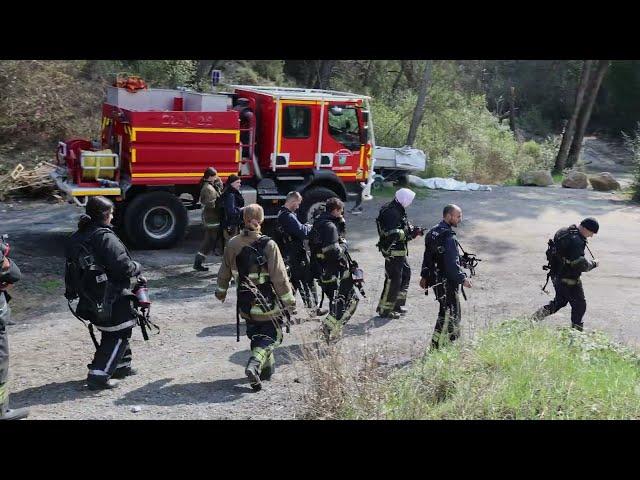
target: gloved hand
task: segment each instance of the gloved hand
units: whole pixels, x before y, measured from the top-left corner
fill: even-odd
[[[226,298],[226,292],[221,291],[217,289],[216,289],[215,293],[215,297],[222,302],[224,302]]]
[[[142,270],[142,267],[140,263],[136,261],[133,261],[133,262],[135,266],[135,270],[132,276],[139,276]]]
[[[591,263],[591,267],[590,270],[594,269],[599,266],[599,261],[594,259]]]

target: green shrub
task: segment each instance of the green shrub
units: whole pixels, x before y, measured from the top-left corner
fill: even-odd
[[[427,354],[409,366],[388,376],[385,382],[380,382],[375,402],[354,398],[342,407],[342,418],[429,419],[640,419],[640,358],[636,351],[612,342],[601,332],[578,332],[567,327],[560,329],[539,324],[533,325],[527,320],[512,320],[484,331],[475,341],[458,342]],[[358,410],[357,405],[367,405],[367,411]]]
[[[545,117],[538,107],[531,107],[518,116],[517,121],[518,126],[528,132],[538,135],[547,135],[552,129],[552,127],[550,119]]]
[[[527,141],[521,145],[520,150],[524,154],[529,156],[536,160],[540,159],[542,154],[540,145],[534,141]]]
[[[456,89],[451,72],[437,66],[433,72],[433,80],[429,93],[425,115],[416,137],[415,147],[424,150],[428,155],[429,160],[426,172],[416,172],[421,177],[453,177],[460,180],[488,183],[502,182],[514,178],[522,171],[546,162],[543,146],[531,141],[519,146],[508,126],[499,122],[497,118],[487,110],[484,96],[466,93]],[[405,93],[392,99],[380,98],[374,99],[372,106],[376,141],[378,145],[397,147],[404,145],[416,100],[415,94]]]
[[[84,61],[10,61],[0,61],[0,140],[0,153],[7,154],[37,147],[41,147],[52,154],[55,148],[55,142],[69,135],[95,138],[99,131],[104,84],[80,78],[83,70],[88,64]]]

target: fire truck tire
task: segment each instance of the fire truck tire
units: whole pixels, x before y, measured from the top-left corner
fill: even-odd
[[[298,216],[299,220],[304,223],[312,223],[313,219],[312,217],[314,212],[321,205],[323,205],[326,200],[332,197],[338,197],[338,195],[333,191],[327,188],[321,187],[316,187],[308,190],[303,193],[303,201],[300,206]]]
[[[188,214],[186,209],[179,198],[169,192],[161,191],[155,191],[141,194],[134,198],[125,210],[124,219],[124,225],[127,236],[133,246],[137,248],[157,249],[168,248],[172,246],[184,236],[188,223]]]

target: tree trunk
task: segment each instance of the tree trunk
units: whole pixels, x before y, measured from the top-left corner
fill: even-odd
[[[610,60],[599,60],[595,71],[591,76],[591,81],[584,100],[583,107],[578,116],[576,132],[572,141],[567,160],[567,166],[571,167],[575,165],[579,158],[586,129],[591,116],[592,110],[594,104],[604,76],[610,64]]]
[[[317,61],[304,61],[305,76],[305,80],[304,84],[305,88],[312,88],[315,82],[317,66]]]
[[[364,75],[363,81],[363,85],[365,88],[369,86],[370,77],[374,60],[369,60]]]
[[[393,83],[391,90],[391,96],[394,97],[397,93],[403,74],[403,72],[402,68],[400,68],[397,73],[397,75]]]
[[[336,61],[334,60],[321,60],[318,67],[318,72],[316,82],[314,88],[324,89],[328,89],[329,87],[332,71],[335,65]]]
[[[510,109],[509,114],[509,122],[510,128],[512,132],[516,133],[515,112],[515,87],[511,85],[509,95],[509,105]]]
[[[554,170],[555,173],[561,173],[565,167],[570,148],[575,134],[578,116],[583,104],[585,93],[591,77],[593,64],[593,60],[585,60],[583,66],[580,79],[578,84],[574,108],[572,114],[563,134],[562,141],[555,161]]]
[[[195,84],[198,85],[205,77],[209,76],[212,69],[216,61],[214,60],[198,60],[197,65],[195,77]]]
[[[422,121],[425,111],[427,94],[431,82],[432,64],[432,60],[427,60],[424,69],[418,93],[418,97],[411,122],[409,131],[406,142],[406,145],[412,146],[414,144],[418,129]]]
[[[401,69],[405,76],[409,84],[410,88],[416,88],[418,83],[415,77],[411,61],[401,60]]]

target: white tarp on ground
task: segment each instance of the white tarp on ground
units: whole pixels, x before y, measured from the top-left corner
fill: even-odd
[[[452,178],[441,178],[437,177],[424,179],[413,175],[408,175],[408,180],[410,185],[432,189],[438,189],[460,191],[492,191],[491,187],[487,185],[483,185],[475,183],[467,183],[462,181],[458,181]]]
[[[375,146],[373,154],[374,159],[374,168],[386,168],[406,170],[413,170],[424,171],[426,167],[426,155],[424,151],[407,146],[399,148]]]

